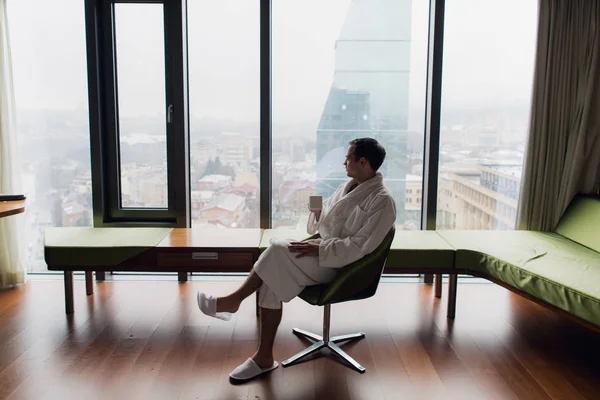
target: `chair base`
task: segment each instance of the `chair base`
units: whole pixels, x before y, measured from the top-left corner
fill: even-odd
[[[336,343],[365,338],[365,333],[362,332],[358,333],[336,336],[325,341],[322,336],[306,331],[300,329],[294,328],[293,332],[297,335],[313,340],[315,343],[307,348],[286,360],[281,363],[284,368],[295,364],[304,358],[319,351],[324,348],[328,348],[329,349],[340,358],[348,363],[352,368],[361,373],[364,373],[366,369],[351,357],[336,344]]]

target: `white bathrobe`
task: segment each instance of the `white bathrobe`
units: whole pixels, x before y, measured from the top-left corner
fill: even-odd
[[[339,268],[347,265],[374,251],[381,243],[395,222],[396,213],[394,200],[383,184],[383,176],[378,172],[376,176],[359,185],[353,191],[348,192],[357,182],[353,179],[340,186],[333,195],[324,201],[322,212],[318,223],[312,212],[306,228],[309,234],[319,233],[321,238],[316,240],[319,245],[319,256],[296,258],[298,254],[290,252],[288,248],[290,240],[271,239],[271,245],[260,257],[253,268],[263,281],[259,296],[259,306],[267,308],[281,308],[281,302],[288,302],[299,294],[306,286],[327,283],[335,277]]]

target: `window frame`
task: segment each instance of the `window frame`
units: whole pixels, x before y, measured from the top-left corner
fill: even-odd
[[[189,127],[187,53],[187,0],[87,0],[85,6],[89,106],[93,217],[94,226],[129,226],[144,225],[190,227]],[[120,149],[118,125],[118,91],[116,65],[115,26],[115,4],[162,4],[164,21],[165,69],[165,108],[172,106],[171,121],[166,121],[167,185],[168,205],[166,209],[156,208],[127,208],[121,206],[121,190]]]
[[[85,10],[88,64],[88,80],[92,174],[92,191],[94,226],[108,226],[161,225],[183,227],[191,227],[188,76],[187,67],[187,0],[86,0]],[[165,48],[167,91],[167,104],[174,104],[173,127],[167,133],[168,210],[120,208],[118,134],[116,126],[115,89],[114,3],[155,3],[164,4]],[[426,92],[424,152],[421,211],[421,229],[435,230],[437,213],[443,46],[445,0],[430,0]],[[259,193],[260,228],[267,229],[272,227],[272,6],[272,0],[258,0],[260,4],[260,149]]]

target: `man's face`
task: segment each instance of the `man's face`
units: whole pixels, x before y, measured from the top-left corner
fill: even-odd
[[[344,163],[345,169],[346,167],[347,175],[348,177],[355,178],[358,170],[360,166],[360,162],[355,160],[354,150],[355,150],[353,145],[352,145],[348,147],[346,157]]]

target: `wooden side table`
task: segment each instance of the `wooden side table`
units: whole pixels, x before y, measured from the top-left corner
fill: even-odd
[[[18,200],[16,201],[0,201],[0,218],[6,217],[22,213],[25,211],[25,200]]]

